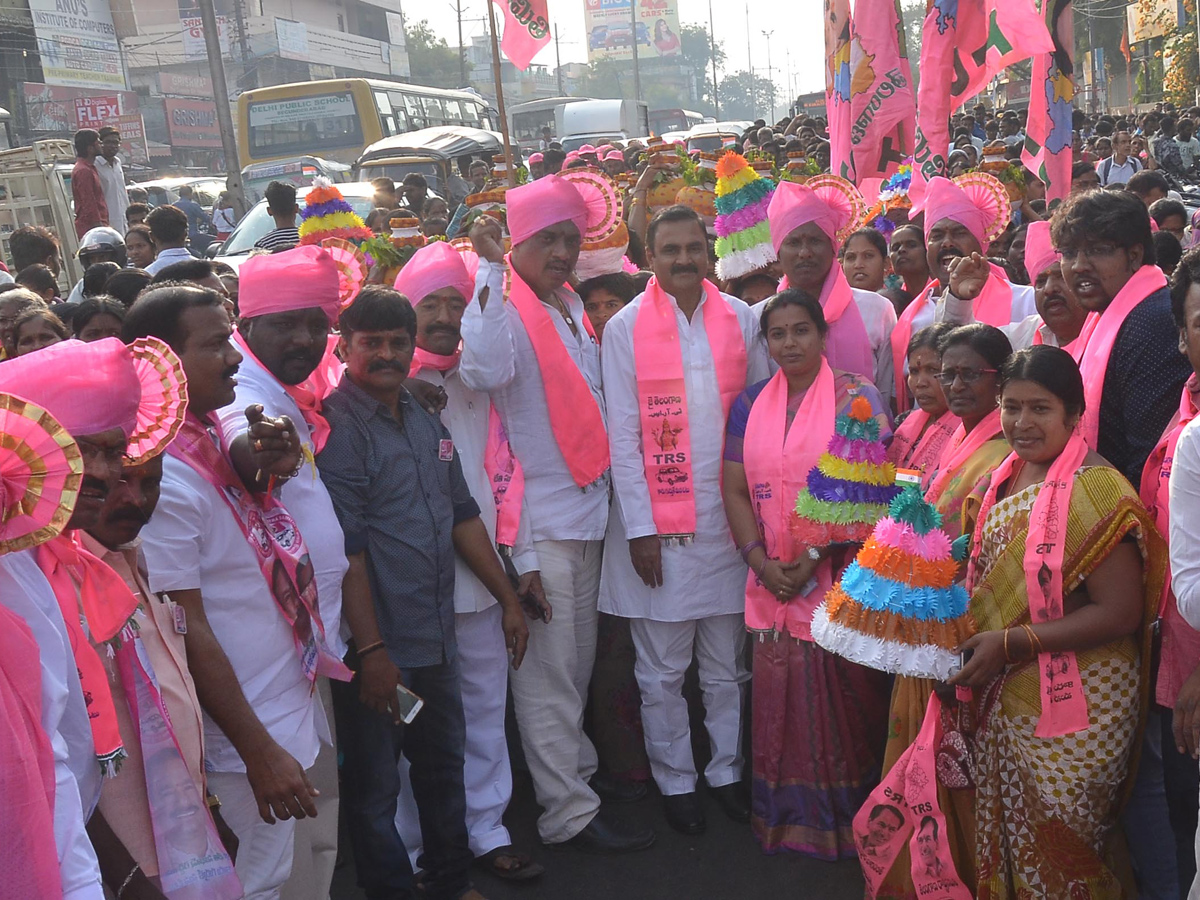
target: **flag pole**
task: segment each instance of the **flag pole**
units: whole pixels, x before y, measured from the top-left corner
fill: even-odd
[[[516,187],[516,177],[505,106],[501,75],[500,53],[497,36],[497,25],[492,0],[486,0],[490,29],[490,35],[494,84],[496,90],[499,121],[503,142],[506,164],[506,168],[509,187]]]

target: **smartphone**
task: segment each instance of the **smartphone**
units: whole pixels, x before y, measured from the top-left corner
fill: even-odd
[[[423,707],[424,700],[400,683],[396,689],[398,706],[397,711],[403,724],[410,724]]]

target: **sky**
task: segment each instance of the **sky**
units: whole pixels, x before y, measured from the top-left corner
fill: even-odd
[[[781,104],[785,96],[823,89],[822,58],[823,50],[822,1],[816,0],[751,0],[749,12],[750,46],[756,73],[765,78],[768,66],[768,42],[761,32],[774,29],[770,44],[770,61]],[[730,73],[747,69],[747,25],[745,0],[713,0],[715,31],[727,56],[725,71]],[[584,0],[548,0],[551,24],[558,28],[562,62],[588,62],[584,34]],[[426,18],[434,31],[453,45],[457,44],[457,18],[454,6],[449,0],[435,0],[431,3],[403,2],[405,19],[410,23]],[[487,33],[482,18],[487,15],[483,0],[462,0],[464,41],[469,42],[471,35]],[[681,24],[708,24],[708,0],[677,0]],[[555,68],[555,48],[552,40],[533,62]],[[791,59],[791,91],[787,91],[789,51]]]

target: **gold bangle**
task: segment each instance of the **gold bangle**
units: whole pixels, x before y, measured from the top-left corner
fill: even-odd
[[[1006,627],[1003,632],[1003,647],[1006,664],[1011,664],[1013,661],[1010,657],[1008,644],[1010,628]]]
[[[1034,657],[1039,656],[1042,652],[1041,644],[1033,630],[1031,625],[1026,623],[1022,623],[1021,627],[1026,634],[1030,646],[1030,650]]]

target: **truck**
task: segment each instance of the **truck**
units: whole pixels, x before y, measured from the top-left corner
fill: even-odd
[[[583,101],[563,106],[556,111],[556,132],[565,151],[575,150],[586,144],[596,145],[610,140],[627,140],[650,136],[648,103],[640,101],[608,99]]]
[[[46,227],[59,240],[62,265],[59,274],[60,295],[65,297],[83,274],[77,258],[78,243],[74,225],[70,181],[75,155],[73,144],[66,140],[41,140],[29,146],[0,151],[0,255],[7,264],[11,261],[10,241],[12,233],[20,227],[31,225]]]

